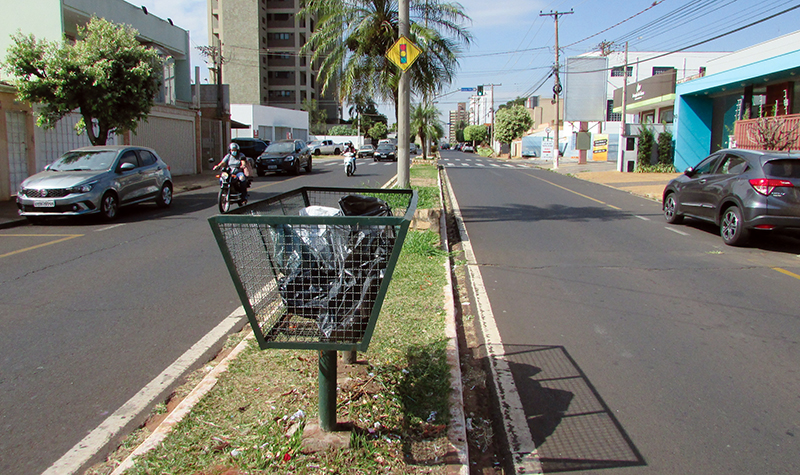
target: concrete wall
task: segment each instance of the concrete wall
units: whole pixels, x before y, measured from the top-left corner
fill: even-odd
[[[254,137],[254,130],[260,130],[259,137],[274,140],[286,139],[286,131],[291,131],[294,138],[308,140],[308,112],[275,107],[246,104],[231,104],[231,119],[249,125],[249,129],[237,129],[231,130],[235,137]],[[263,137],[264,130],[272,131],[271,137]]]

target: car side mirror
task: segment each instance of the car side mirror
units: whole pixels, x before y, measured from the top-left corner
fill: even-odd
[[[686,169],[684,173],[686,176],[691,177],[696,174],[696,170],[692,167],[690,167]]]
[[[136,168],[135,165],[129,162],[127,162],[122,164],[119,168],[120,172],[123,172],[132,170]]]

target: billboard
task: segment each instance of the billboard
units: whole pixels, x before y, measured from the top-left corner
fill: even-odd
[[[576,122],[581,121],[602,121],[606,120],[607,96],[607,80],[609,73],[606,57],[586,57],[580,56],[567,58],[564,86],[565,107],[564,120]]]

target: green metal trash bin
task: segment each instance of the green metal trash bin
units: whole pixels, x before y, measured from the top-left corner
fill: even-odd
[[[354,188],[304,187],[238,208],[230,213],[208,219],[260,348],[316,349],[320,351],[320,422],[324,430],[332,430],[335,423],[335,379],[336,351],[366,351],[375,328],[377,318],[417,204],[417,191]],[[329,215],[337,210],[344,210],[341,215]],[[388,215],[363,215],[364,212]]]

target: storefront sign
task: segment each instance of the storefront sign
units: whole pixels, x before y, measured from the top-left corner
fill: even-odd
[[[555,160],[554,149],[554,138],[547,138],[543,138],[541,143],[542,159],[547,160]]]
[[[608,145],[608,134],[595,134],[593,142],[593,148],[592,161],[607,161]]]

